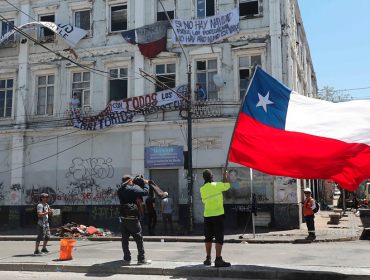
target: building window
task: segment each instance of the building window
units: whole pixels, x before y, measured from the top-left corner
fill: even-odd
[[[90,29],[90,10],[87,10],[83,11],[76,11],[74,14],[74,25],[79,28],[89,31]]]
[[[161,4],[157,0],[157,21],[168,20],[167,16],[166,16],[165,12],[166,10],[170,19],[174,19],[175,1],[176,0],[162,0],[163,5],[165,9],[165,11],[164,10]]]
[[[118,6],[111,6],[110,9],[110,16],[111,22],[110,20],[111,26],[110,24],[111,30],[110,28],[111,32],[125,30],[127,30],[127,5],[122,5]]]
[[[213,59],[211,60],[207,60],[197,61],[196,64],[196,79],[197,83],[201,84],[203,88],[207,95],[207,99],[217,99],[218,97],[218,92],[215,84],[213,80],[213,76],[218,73],[217,72],[217,59]]]
[[[11,117],[12,110],[13,90],[13,79],[8,79],[4,80],[0,80],[0,118],[7,117]]]
[[[215,15],[215,1],[217,0],[196,0],[197,16],[197,18],[202,18]]]
[[[109,93],[110,101],[115,99],[119,100],[128,98],[127,97],[128,87],[128,69],[126,68],[119,68],[115,69],[110,69],[109,89]]]
[[[71,98],[75,92],[77,95],[77,97],[80,101],[80,103],[79,107],[89,106],[90,104],[90,72],[76,72],[78,73],[73,73],[72,94]]]
[[[257,55],[253,56],[247,56],[239,57],[239,89],[240,94],[239,96],[241,101],[243,99],[246,92],[249,79],[252,69],[254,64],[261,67],[261,57],[260,55]]]
[[[14,26],[14,21],[9,20],[7,23],[3,22],[2,21],[1,28],[2,26],[1,31],[0,37],[13,30],[14,29],[10,26]],[[14,34],[12,35],[5,40],[6,41],[14,41]]]
[[[50,29],[45,27],[41,27],[40,30],[40,41],[44,43],[50,42],[54,42],[55,38],[55,32]],[[55,22],[55,15],[44,15],[39,17],[41,22]]]
[[[157,64],[156,67],[156,77],[157,79],[171,88],[174,88],[176,84],[176,65],[174,64]],[[168,89],[159,83],[156,83],[156,86],[155,91],[157,92],[162,91]]]
[[[38,77],[37,106],[37,115],[52,115],[53,113],[54,101],[54,75],[50,75],[48,76],[40,76]]]
[[[239,10],[240,16],[251,16],[258,15],[259,13],[259,0],[239,0]]]

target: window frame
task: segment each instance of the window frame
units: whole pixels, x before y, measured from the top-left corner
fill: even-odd
[[[150,64],[150,69],[151,73],[155,73],[155,77],[157,75],[156,72],[156,67],[157,65],[170,64],[175,64],[175,87],[179,86],[179,62],[178,57],[159,57],[151,59]],[[154,93],[155,91],[156,93],[156,85],[152,83],[150,83],[150,92]]]
[[[127,92],[126,99],[128,98],[129,88],[129,69],[126,67],[114,66],[116,67],[110,67],[107,72],[109,72],[108,81],[107,85],[108,89],[107,93],[108,97],[108,104],[111,100],[110,99],[111,91],[110,82],[113,80],[127,80]],[[115,70],[116,68],[119,72],[118,77],[116,78],[112,78],[110,72],[112,71],[110,70]],[[127,73],[127,74],[124,78],[124,76],[121,77],[121,69],[126,69]],[[118,100],[120,100],[119,98]]]
[[[15,83],[16,81],[14,75],[0,75],[0,80],[5,80],[7,85],[7,81],[9,80],[13,80],[13,85],[11,89],[12,91],[12,97],[11,112],[10,116],[6,116],[6,111],[7,91],[11,88],[5,87],[4,89],[0,89],[0,91],[4,91],[4,114],[3,116],[0,116],[0,120],[8,120],[14,118],[14,114],[15,96]]]
[[[163,63],[156,63],[154,66],[155,72],[154,70],[155,76],[159,81],[158,77],[163,76],[170,76],[168,75],[174,76],[174,86],[175,88],[177,84],[176,81],[177,75],[176,77],[177,67],[176,63],[169,62],[165,62]],[[159,65],[165,65],[165,73],[158,74],[156,68]],[[167,65],[174,65],[175,67],[175,71],[173,72],[168,73],[167,70],[168,69]],[[154,92],[159,92],[165,90],[167,90],[167,88],[162,88],[161,90],[157,91],[156,88],[156,84],[155,87]],[[159,83],[158,85],[160,85]]]
[[[163,8],[162,7],[158,0],[152,0],[154,1],[153,5],[154,9],[153,10],[154,18],[154,22],[158,22],[158,12],[159,8]],[[176,19],[177,17],[177,12],[176,14],[177,8],[177,0],[172,0],[174,1],[174,5],[173,10],[174,15],[173,19]],[[163,20],[167,20],[167,16],[166,18]]]
[[[212,15],[207,16],[207,11],[205,11],[205,16],[203,17],[198,17],[198,0],[194,0],[194,14],[195,12],[194,18],[197,19],[202,19],[206,17],[213,16],[218,14],[218,0],[213,0],[214,2],[214,14]],[[202,0],[206,2],[208,0]],[[206,9],[206,5],[205,3],[205,7]]]
[[[239,73],[240,69],[239,64],[239,58],[242,57],[251,56],[249,57],[254,56],[260,55],[261,57],[261,68],[266,71],[266,58],[267,54],[266,47],[266,43],[251,43],[251,44],[233,49],[232,50],[233,65],[234,73],[234,101],[239,102],[241,102],[240,95],[240,80]],[[251,65],[251,70],[253,67],[253,65]]]
[[[7,12],[1,12],[0,14],[9,21],[13,21],[14,22],[13,24],[14,26],[18,26],[17,18],[18,16],[18,11],[11,11]],[[12,40],[6,39],[8,40],[6,40],[0,44],[0,48],[14,47],[16,46],[17,38],[19,38],[17,32],[12,35],[15,38]],[[3,34],[2,33],[2,26],[1,24],[0,33],[0,38]]]
[[[132,70],[132,56],[125,56],[123,57],[112,57],[104,59],[102,59],[103,68],[105,72],[110,72],[111,69],[124,68],[128,69],[127,86],[128,89],[127,98],[131,98],[131,97],[135,96],[135,93],[132,87],[133,87],[133,82],[132,73],[130,76],[130,74]],[[109,75],[106,75],[103,79],[103,81],[105,85],[104,93],[105,97],[105,103],[103,104],[108,104],[110,101],[110,79]]]
[[[91,2],[87,0],[85,1],[79,2],[75,2],[67,3],[67,4],[69,7],[70,13],[69,11],[70,25],[75,26],[75,13],[78,12],[86,11],[90,11],[90,27],[88,31],[87,35],[84,38],[93,36],[93,20],[92,7],[92,2]]]
[[[119,2],[107,1],[107,16],[108,34],[116,34],[125,31],[130,30],[129,21],[130,23],[130,8],[129,1],[121,1]],[[126,11],[127,9],[127,28],[122,30],[118,30],[112,31],[112,21],[111,16],[112,10],[111,12],[112,7],[122,6],[125,5],[127,6]]]
[[[206,90],[207,100],[215,100],[219,99],[219,89],[215,84],[215,88],[217,93],[217,97],[211,99],[209,96],[209,83],[214,81],[210,81],[209,78],[209,73],[216,73],[213,75],[218,75],[219,62],[216,56],[212,58],[200,58],[195,60],[195,71],[194,71],[196,76],[194,81],[195,85],[197,83],[204,83],[198,81],[198,73],[206,73]],[[206,61],[206,70],[198,70],[197,67],[197,63],[200,61]],[[216,68],[214,69],[209,69],[209,67],[208,65],[210,60],[216,60],[217,64]],[[194,100],[196,96],[194,94]]]
[[[42,34],[41,36],[42,29],[46,29],[46,27],[39,27],[38,34],[38,42],[41,43],[53,43],[57,41],[57,37],[55,32],[52,31],[50,32],[53,32],[53,35],[44,36],[44,38],[47,37],[48,37],[52,40],[48,41],[44,41],[43,36],[42,38]],[[56,14],[54,13],[49,13],[47,14],[42,14],[38,16],[38,20],[40,21],[44,21],[40,19],[42,18],[40,17],[50,16],[54,16],[54,24],[56,21]]]
[[[73,26],[80,28],[87,31],[89,33],[85,36],[91,36],[92,34],[92,10],[90,9],[81,9],[77,10],[74,10],[73,13]],[[84,29],[76,25],[76,13],[80,13],[81,12],[89,12],[89,29]]]
[[[45,6],[32,8],[34,12],[35,16],[33,17],[37,19],[40,21],[40,17],[43,16],[54,15],[54,20],[55,24],[57,21],[58,23],[57,10],[59,7],[59,5],[48,5],[50,6]],[[53,41],[47,42],[41,42],[41,29],[39,26],[37,33],[37,41],[40,43],[54,43],[58,41],[57,38],[56,34],[54,32],[54,37]],[[37,45],[36,42],[35,45]]]
[[[50,116],[54,115],[55,99],[55,86],[56,76],[52,73],[50,74],[41,74],[36,76],[36,85],[37,89],[36,94],[36,107],[35,105],[36,111],[36,115],[39,116]],[[40,87],[44,88],[45,86],[46,90],[45,105],[45,110],[43,114],[39,114],[38,109],[39,105],[38,103],[39,89]],[[50,114],[47,113],[47,108],[48,102],[47,104],[48,98],[48,87],[52,87],[51,86],[53,87],[53,106],[52,113]],[[46,77],[46,84],[40,86],[38,83],[40,77]],[[54,83],[49,86],[48,81],[49,76],[53,76],[54,78]]]
[[[249,19],[253,18],[262,17],[263,15],[263,0],[244,0],[242,1],[253,2],[257,1],[258,3],[258,14],[250,15],[240,15],[240,10],[239,12],[239,18],[242,19]],[[237,0],[237,6],[240,9],[240,0]]]
[[[92,77],[92,73],[89,71],[83,71],[79,70],[81,71],[72,71],[71,74],[71,94],[69,98],[68,99],[68,103],[71,97],[72,98],[74,93],[79,93],[81,94],[81,98],[79,98],[80,102],[80,104],[78,108],[81,108],[82,109],[86,107],[92,107],[92,92],[91,87],[92,83],[91,79]],[[73,86],[74,83],[79,83],[88,82],[83,80],[83,74],[85,73],[89,73],[89,78],[88,83],[89,81],[89,87],[87,88],[78,88],[74,89]],[[73,80],[74,74],[76,74],[79,73],[81,74],[81,80],[77,82],[74,82]],[[89,91],[90,98],[89,96],[90,101],[89,104],[85,104],[85,100],[84,102],[85,96],[85,92],[86,92]]]

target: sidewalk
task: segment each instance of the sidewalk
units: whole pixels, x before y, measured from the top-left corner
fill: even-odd
[[[355,216],[353,212],[347,211],[345,216],[341,218],[339,225],[332,225],[328,224],[330,211],[323,211],[315,215],[315,224],[317,239],[313,242],[325,242],[357,240],[363,231],[363,223],[360,218]],[[242,235],[242,228],[239,232],[236,230],[225,229],[225,243],[240,243],[244,242],[253,243],[290,243],[304,239],[307,235],[307,228],[304,222],[299,229],[281,231],[276,231],[263,228],[256,228],[256,237],[254,238],[250,227],[242,239],[238,238]],[[144,230],[144,241],[160,242],[163,240],[166,242],[203,242],[203,228],[195,228],[193,235],[157,236],[146,236]],[[37,238],[35,234],[27,235],[21,230],[11,230],[7,232],[0,232],[0,241],[18,241],[33,241]],[[87,239],[93,241],[121,241],[119,232],[116,236],[108,237],[78,237],[77,240],[83,240]],[[60,240],[60,237],[52,236],[52,240]]]

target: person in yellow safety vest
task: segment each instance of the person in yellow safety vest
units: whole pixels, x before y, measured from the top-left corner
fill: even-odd
[[[202,201],[205,205],[204,212],[204,221],[205,243],[206,251],[207,255],[203,265],[211,265],[211,257],[212,241],[215,237],[215,246],[216,252],[215,267],[228,267],[232,265],[227,262],[223,261],[221,254],[223,242],[224,242],[224,216],[223,197],[222,192],[230,189],[230,183],[227,177],[227,171],[222,174],[226,183],[218,182],[213,182],[213,175],[210,169],[206,169],[203,173],[203,178],[205,182],[203,186],[200,190]]]
[[[305,197],[306,197],[305,201],[303,205],[303,213],[305,217],[308,230],[308,236],[305,238],[308,240],[312,240],[316,239],[315,229],[314,220],[314,213],[313,209],[315,209],[316,205],[315,206],[315,201],[311,196],[311,191],[309,188],[305,188],[304,191]]]

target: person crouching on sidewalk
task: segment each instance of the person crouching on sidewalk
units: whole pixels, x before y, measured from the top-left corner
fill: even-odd
[[[224,238],[224,216],[223,197],[222,192],[230,189],[230,183],[227,177],[227,171],[222,174],[226,183],[218,182],[213,182],[213,175],[210,169],[206,169],[203,173],[203,178],[205,182],[203,186],[200,190],[202,201],[205,205],[204,214],[204,221],[205,243],[206,251],[207,255],[203,265],[211,265],[211,253],[213,236],[215,239],[215,246],[216,252],[215,267],[229,267],[231,264],[222,260],[221,254]]]
[[[308,230],[308,236],[305,238],[308,240],[315,240],[316,238],[315,231],[314,218],[315,218],[313,209],[315,209],[316,205],[315,206],[315,201],[311,196],[311,189],[307,188],[303,190],[306,198],[304,203],[303,206],[303,213],[305,217]]]

